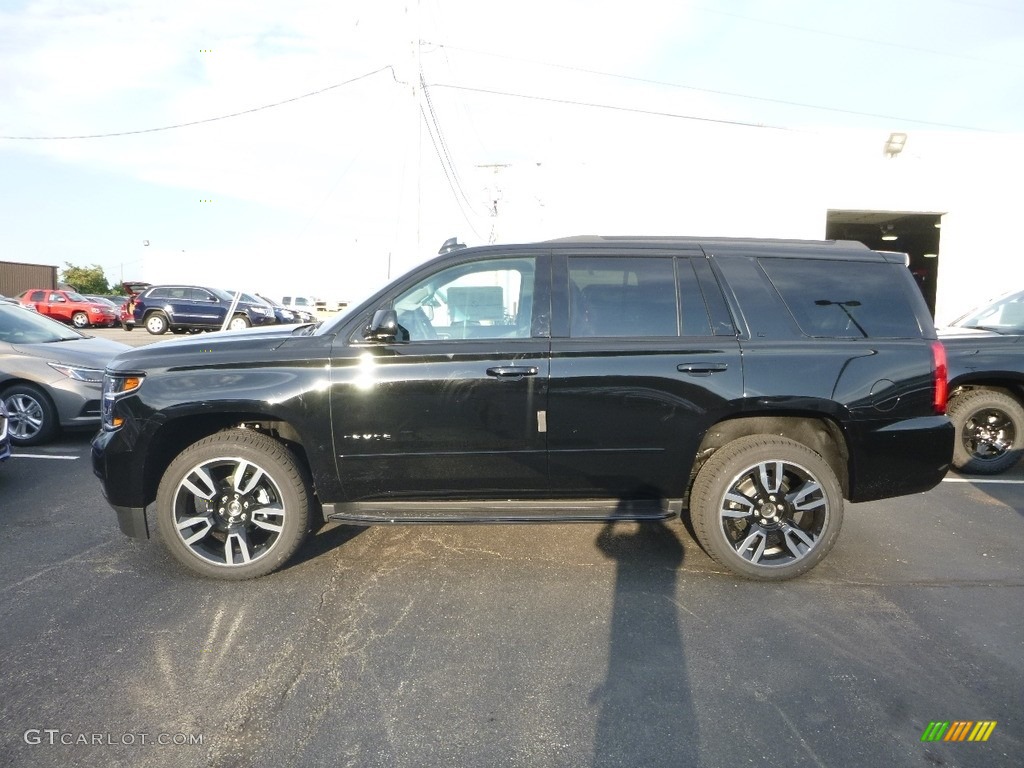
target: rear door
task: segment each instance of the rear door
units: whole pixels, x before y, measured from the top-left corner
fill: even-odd
[[[553,294],[556,309],[552,327],[552,352],[547,421],[551,483],[554,495],[608,498],[678,498],[682,493],[695,452],[708,426],[716,421],[742,393],[742,370],[736,335],[715,280],[700,249],[685,252],[579,252],[555,257],[553,272]]]

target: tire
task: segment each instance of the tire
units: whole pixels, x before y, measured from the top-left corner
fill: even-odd
[[[777,581],[792,578],[808,571],[824,558],[835,544],[841,528],[843,513],[842,492],[834,472],[823,458],[805,446],[787,438],[770,435],[758,435],[737,439],[718,450],[701,468],[693,484],[690,507],[691,520],[697,540],[710,557],[737,575],[754,580]]]
[[[234,315],[228,325],[228,330],[242,330],[251,327],[251,323],[245,315]]]
[[[122,320],[121,324],[122,330],[129,332],[134,330],[134,323],[130,324]]]
[[[3,390],[2,399],[9,413],[9,432],[12,443],[18,446],[30,446],[43,443],[55,437],[59,430],[59,422],[56,409],[48,395],[37,387],[30,384],[15,384]]]
[[[161,335],[167,332],[169,325],[166,317],[162,314],[158,312],[154,312],[146,317],[144,321],[147,331],[153,335]]]
[[[955,427],[956,437],[954,444],[953,464],[956,469],[963,472],[988,475],[1001,473],[1013,467],[1024,454],[1024,406],[1012,396],[996,390],[976,389],[957,394],[949,403],[948,414]]]
[[[298,548],[308,531],[310,488],[305,472],[290,450],[276,440],[252,430],[235,429],[221,432],[194,443],[173,460],[162,477],[156,498],[156,527],[160,537],[172,556],[188,569],[207,577],[228,580],[243,580],[263,576],[280,568]]]
[[[90,325],[88,316],[85,312],[77,311],[73,313],[71,320],[74,327],[80,329],[86,328]]]

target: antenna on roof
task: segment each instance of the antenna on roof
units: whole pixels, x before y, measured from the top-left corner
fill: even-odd
[[[458,242],[458,237],[451,237],[444,242],[438,252],[439,255],[443,255],[455,250],[468,247],[464,244]]]

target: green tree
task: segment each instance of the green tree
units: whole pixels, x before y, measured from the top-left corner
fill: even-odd
[[[62,273],[62,282],[72,286],[81,293],[92,294],[110,294],[110,287],[101,266],[97,264],[87,267],[73,265],[69,262],[65,262],[66,266]]]

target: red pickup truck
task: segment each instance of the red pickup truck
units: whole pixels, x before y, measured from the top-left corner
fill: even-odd
[[[85,328],[89,326],[103,326],[112,327],[118,323],[117,312],[109,307],[90,300],[75,291],[42,289],[29,289],[18,296],[18,301],[23,305],[35,308],[38,312],[54,319],[69,323],[78,328]]]

